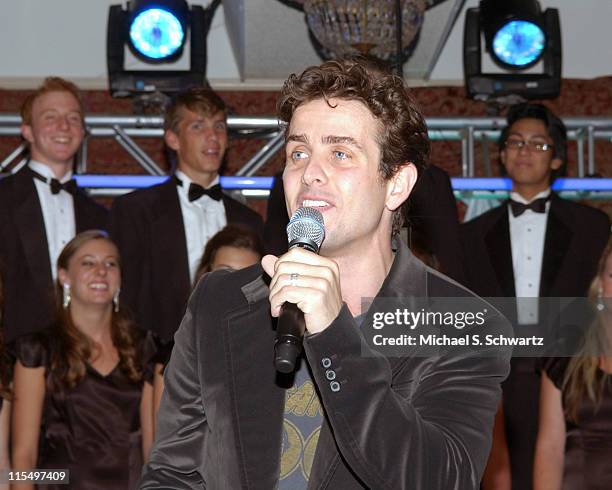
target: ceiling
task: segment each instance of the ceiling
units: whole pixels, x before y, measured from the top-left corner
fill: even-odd
[[[21,0],[3,3],[0,36],[0,88],[29,88],[37,86],[43,77],[54,74],[72,79],[83,88],[107,88],[105,44],[108,6],[126,1],[114,0],[79,1],[75,0]],[[292,0],[223,0],[215,14],[208,38],[208,77],[214,88],[243,90],[256,89],[278,89],[289,74],[321,61],[310,40],[303,12],[289,5]],[[543,8],[558,8],[561,16],[563,47],[563,77],[568,78],[592,78],[612,74],[612,36],[608,25],[612,15],[612,0],[539,0]],[[446,85],[463,83],[462,54],[463,23],[466,9],[478,5],[478,0],[443,0],[427,10],[419,41],[412,56],[404,66],[404,74],[413,84]],[[125,68],[147,68],[141,62],[128,56]],[[208,6],[211,0],[190,0],[192,4]],[[168,68],[187,68],[184,61]],[[486,58],[483,69],[488,68]]]
[[[227,30],[237,63],[238,71],[242,80],[263,79],[285,79],[289,73],[301,70],[306,66],[320,63],[321,59],[315,50],[309,36],[304,12],[299,8],[290,6],[290,2],[279,0],[223,0],[224,14]],[[429,78],[432,70],[465,0],[438,0],[437,4],[427,10],[416,48],[404,66],[404,74],[409,78]]]

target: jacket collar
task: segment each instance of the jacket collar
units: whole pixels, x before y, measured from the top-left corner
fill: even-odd
[[[392,244],[395,254],[391,268],[376,297],[386,297],[425,296],[427,292],[426,287],[426,267],[412,253],[404,242],[398,238],[394,238]],[[268,298],[269,290],[263,269],[259,265],[252,269],[251,280],[241,287],[242,294],[250,305]]]
[[[241,354],[229,357],[227,367],[231,386],[236,443],[236,448],[242,448],[237,466],[243,486],[250,488],[273,488],[277,485],[280,468],[285,391],[283,382],[274,371],[272,356],[274,348],[275,332],[271,328],[268,298],[269,292],[267,277],[259,264],[236,274],[245,274],[245,282],[240,288],[245,301],[235,304],[227,314],[226,331],[227,352]],[[396,253],[391,268],[376,298],[423,297],[427,294],[426,268],[411,252],[401,240],[397,239],[392,243]],[[324,421],[317,449],[317,457],[312,470],[308,488],[316,488],[335,471],[339,463],[339,457],[328,424]],[[390,359],[392,369],[401,363],[403,359]],[[261,459],[263,453],[279,456]],[[253,431],[253,425],[260,425],[261,431]],[[366,314],[364,322],[371,321],[370,315]]]
[[[573,224],[571,220],[572,213],[567,212],[567,203],[555,193],[551,192],[550,205],[546,226],[539,296],[549,296],[554,292],[556,279],[571,242]],[[485,235],[485,242],[490,260],[495,272],[499,288],[497,295],[512,297],[516,296],[512,259],[508,206],[503,204],[494,211],[495,214],[490,226]]]

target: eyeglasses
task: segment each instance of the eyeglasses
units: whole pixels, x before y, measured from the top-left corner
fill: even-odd
[[[554,146],[552,144],[533,141],[527,141],[515,139],[509,139],[505,141],[504,145],[506,149],[519,150],[526,146],[529,150],[537,152],[546,152]]]

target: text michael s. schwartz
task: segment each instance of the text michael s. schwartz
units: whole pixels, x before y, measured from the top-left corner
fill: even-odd
[[[482,345],[491,346],[544,346],[544,341],[543,337],[517,337],[489,334],[485,335],[475,334],[458,337],[452,336],[431,334],[427,335],[412,335],[404,334],[393,337],[386,337],[380,334],[373,336],[372,340],[374,345],[379,346],[478,346]]]

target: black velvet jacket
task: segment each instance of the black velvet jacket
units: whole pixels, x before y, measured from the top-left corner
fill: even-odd
[[[306,337],[304,345],[325,415],[309,481],[308,489],[477,489],[490,449],[493,418],[501,396],[500,384],[508,374],[510,351],[500,349],[489,355],[445,355],[426,357],[409,356],[390,358],[369,349],[346,304],[326,331]],[[279,477],[285,390],[278,385],[273,363],[274,333],[266,285],[260,265],[234,273],[211,273],[202,280],[190,300],[185,317],[175,337],[175,346],[165,374],[165,391],[160,406],[155,444],[143,473],[140,488],[276,489]],[[473,297],[472,293],[422,264],[402,243],[390,271],[377,297]],[[487,333],[511,335],[508,322],[485,302],[481,304],[491,312],[484,325]],[[326,376],[326,369],[336,371],[335,391]],[[367,311],[363,323],[372,322],[372,311]]]

